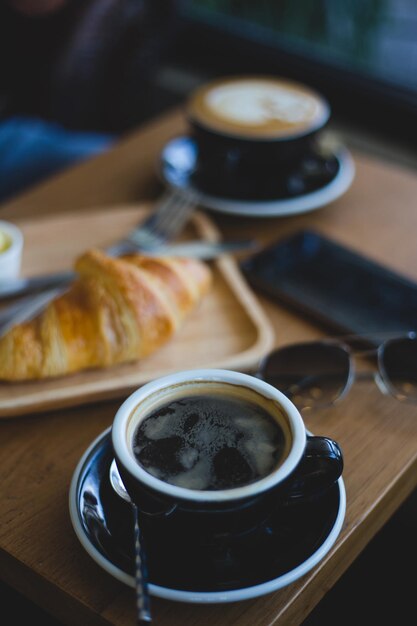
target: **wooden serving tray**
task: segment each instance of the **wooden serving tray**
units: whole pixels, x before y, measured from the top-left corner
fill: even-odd
[[[213,367],[248,370],[256,366],[257,361],[274,345],[274,333],[271,325],[239,270],[235,261],[230,256],[225,255],[209,263],[213,270],[213,286],[199,307],[185,321],[178,333],[156,353],[136,363],[119,365],[105,369],[87,370],[70,376],[27,383],[0,382],[0,417],[5,418],[125,396],[143,383],[174,371],[204,367]],[[42,217],[35,220],[16,222],[21,228],[25,239],[21,274],[26,276],[52,272],[71,268],[77,255],[94,246],[106,247],[122,236],[145,216],[150,207],[142,204],[91,209],[85,214],[69,214],[52,217]],[[209,240],[219,239],[219,233],[214,225],[205,214],[196,211],[181,239],[202,238]]]

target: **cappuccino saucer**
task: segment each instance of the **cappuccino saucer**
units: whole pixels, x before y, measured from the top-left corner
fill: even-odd
[[[190,136],[184,135],[175,137],[166,143],[160,154],[159,173],[165,185],[171,188],[187,190],[192,190],[198,197],[200,204],[205,208],[222,213],[250,217],[282,217],[309,212],[326,206],[344,194],[351,186],[355,173],[354,161],[349,151],[343,146],[333,149],[324,162],[329,171],[326,176],[309,185],[309,191],[303,191],[303,172],[295,172],[292,181],[292,194],[288,192],[277,198],[255,200],[239,199],[212,195],[200,189],[195,183],[194,176],[198,163],[198,150],[195,142]]]
[[[321,561],[334,544],[341,530],[345,515],[346,503],[344,483],[341,477],[330,491],[313,502],[293,505],[287,510],[280,511],[279,519],[271,520],[254,540],[253,545],[225,551],[214,549],[209,557],[184,551],[184,555],[171,564],[165,553],[153,555],[153,559],[149,559],[149,590],[151,595],[175,601],[194,603],[227,603],[261,596],[287,586],[305,574]],[[96,438],[82,456],[73,474],[69,495],[70,518],[76,535],[84,549],[99,566],[116,579],[131,587],[135,587],[134,571],[133,517],[130,504],[119,497],[110,485],[109,470],[113,458],[109,428]]]

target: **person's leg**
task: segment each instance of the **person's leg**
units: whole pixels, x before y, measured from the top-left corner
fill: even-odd
[[[0,202],[15,194],[70,165],[82,160],[96,155],[110,148],[114,141],[114,136],[89,132],[69,131],[56,124],[34,118],[18,117],[14,117],[0,121]]]

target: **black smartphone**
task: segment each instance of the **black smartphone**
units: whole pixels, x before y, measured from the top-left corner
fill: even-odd
[[[368,342],[374,344],[378,335],[388,332],[407,331],[415,330],[417,326],[417,283],[314,231],[302,230],[289,237],[278,241],[243,261],[241,269],[252,287],[324,325],[345,334],[372,334],[375,338]]]

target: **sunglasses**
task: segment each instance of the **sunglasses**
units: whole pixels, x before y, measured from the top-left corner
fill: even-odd
[[[376,346],[369,347],[368,336],[351,335],[343,337],[287,345],[272,352],[261,361],[256,376],[276,387],[292,400],[299,409],[308,409],[333,404],[346,396],[354,381],[360,377],[369,377],[369,371],[358,373],[355,368],[355,357],[371,359],[374,366],[371,375],[382,393],[391,395],[400,401],[417,402],[417,333],[410,332],[405,334],[384,340]],[[367,342],[368,347],[363,347],[363,342]]]

